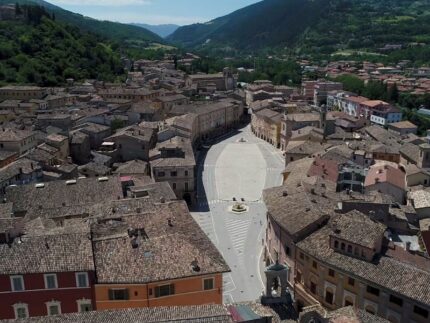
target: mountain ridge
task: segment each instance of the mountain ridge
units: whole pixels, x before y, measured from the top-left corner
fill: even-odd
[[[141,27],[146,29],[154,33],[163,38],[165,38],[170,35],[177,30],[181,26],[174,24],[161,24],[155,25],[140,23],[133,23],[130,25]]]
[[[56,19],[62,22],[70,24],[79,28],[84,31],[91,32],[116,41],[121,43],[134,42],[141,42],[150,43],[148,42],[164,43],[163,39],[154,33],[144,28],[127,24],[103,20],[99,20],[66,10],[60,7],[43,0],[0,0],[0,5],[11,4],[19,4],[38,5],[44,7],[49,12],[55,14]]]
[[[389,44],[407,44],[417,42],[430,45],[430,2],[425,0],[264,0],[203,24],[195,24],[181,27],[166,39],[171,42],[190,49],[218,48],[222,47],[249,52],[266,48],[288,48],[297,52],[332,53],[339,50],[364,48],[374,50]]]

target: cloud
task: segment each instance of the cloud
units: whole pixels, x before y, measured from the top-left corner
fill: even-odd
[[[111,6],[111,7],[115,6],[115,7],[131,5],[146,5],[151,4],[151,0],[53,0],[49,2],[57,5],[82,6]]]

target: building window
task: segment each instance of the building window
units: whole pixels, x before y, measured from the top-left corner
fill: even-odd
[[[348,283],[350,286],[354,286],[355,284],[355,280],[354,279],[349,277],[348,279]]]
[[[173,171],[170,173],[171,177],[176,177],[177,175],[177,171]]]
[[[158,177],[164,177],[165,176],[165,172],[158,172]]]
[[[172,183],[172,188],[175,189],[177,188],[177,184],[176,183]]]
[[[371,286],[367,286],[367,292],[370,294],[377,296],[379,296],[379,289],[375,288]]]
[[[328,271],[328,275],[331,277],[335,277],[335,271],[333,269],[329,269]]]
[[[337,248],[339,248],[339,242],[336,240],[334,243],[334,247]]]
[[[348,245],[347,250],[348,253],[352,253],[352,246],[350,245]]]
[[[53,315],[57,315],[61,314],[61,307],[60,302],[56,301],[46,302],[47,310],[47,315],[51,316]]]
[[[210,290],[214,289],[214,278],[203,279],[203,284],[204,290]]]
[[[176,294],[175,293],[175,291],[174,284],[170,284],[168,285],[164,285],[155,287],[155,297],[162,297],[172,295]]]
[[[286,244],[285,248],[285,252],[287,256],[290,256],[290,249]]]
[[[188,191],[189,190],[189,186],[188,182],[185,182],[185,191]]]
[[[429,313],[428,312],[428,311],[420,307],[416,306],[414,306],[414,313],[419,315],[425,318],[428,318]]]
[[[128,289],[109,289],[109,300],[128,300],[129,298],[129,296]]]
[[[15,319],[28,318],[29,316],[28,305],[23,303],[19,303],[13,305],[15,315]]]
[[[313,282],[311,282],[310,287],[311,293],[315,295],[316,295],[316,291],[317,285]]]
[[[315,261],[312,262],[312,267],[315,269],[317,269],[317,262]]]
[[[345,307],[349,306],[353,306],[354,305],[349,299],[345,299],[344,307],[345,305]]]
[[[334,294],[331,292],[333,291],[327,290],[326,289],[325,302],[329,304],[333,304]]]
[[[58,288],[57,278],[56,274],[45,274],[44,276],[45,284],[45,288],[48,289],[53,289]]]
[[[85,272],[79,272],[81,273],[76,273],[76,286],[82,288],[88,287],[89,286],[88,279],[88,274]]]
[[[186,175],[184,176],[188,176],[189,173],[186,169],[184,174]]]
[[[25,289],[23,276],[19,275],[20,276],[12,276],[10,277],[11,283],[12,291],[24,291]]]
[[[403,300],[400,298],[393,295],[390,295],[389,301],[392,303],[397,304],[395,305],[402,306],[403,304]]]
[[[341,243],[341,250],[344,251],[345,251],[345,243]]]
[[[302,282],[302,274],[298,269],[296,276],[296,281],[300,283]]]
[[[302,259],[304,259],[304,255],[301,251],[299,255],[300,259],[304,260]]]
[[[82,300],[77,300],[78,312],[87,312],[92,311],[92,305],[91,300],[87,299],[80,299]]]

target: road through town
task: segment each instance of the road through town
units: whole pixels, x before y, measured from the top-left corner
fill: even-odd
[[[262,241],[266,224],[266,209],[262,199],[262,189],[280,185],[282,181],[281,173],[284,167],[284,162],[281,153],[268,143],[255,137],[248,126],[239,130],[234,134],[215,144],[202,157],[198,166],[198,197],[197,206],[192,214],[201,227],[221,252],[231,269],[231,273],[224,274],[224,303],[257,300],[263,289],[262,275],[261,270]],[[229,212],[229,208],[234,204],[233,197],[238,201],[244,200],[249,209],[248,213],[236,214]]]

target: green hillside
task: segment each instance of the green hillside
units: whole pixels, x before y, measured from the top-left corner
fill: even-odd
[[[148,30],[141,27],[113,22],[96,20],[79,14],[68,11],[42,0],[0,0],[0,5],[5,4],[13,4],[17,3],[22,4],[36,4],[44,7],[49,13],[54,13],[57,20],[75,26],[84,31],[92,32],[120,43],[126,43],[132,47],[144,47],[150,43],[155,42],[160,43],[164,42],[162,38]]]
[[[167,39],[186,47],[196,48],[200,49],[205,48],[230,47],[237,50],[252,51],[267,48],[283,48],[294,49],[298,53],[305,53],[328,54],[347,49],[354,50],[364,49],[369,51],[378,50],[388,44],[399,44],[404,46],[403,52],[407,52],[412,59],[414,54],[420,56],[427,55],[428,51],[424,48],[430,44],[430,1],[426,0],[265,0],[237,11],[229,15],[219,18],[205,24],[197,24],[181,27]],[[411,45],[420,47],[411,50]]]
[[[45,86],[53,86],[63,84],[67,78],[73,78],[77,80],[90,79],[96,79],[112,81],[119,77],[123,76],[124,72],[120,59],[119,46],[103,37],[83,31],[76,27],[53,20],[51,14],[46,12],[42,7],[32,6],[19,6],[22,13],[22,18],[18,20],[0,21],[0,83],[35,84]]]
[[[188,26],[181,27],[167,39],[173,42],[181,44],[188,47],[195,47],[206,43],[210,45],[229,45],[233,47],[241,49],[256,48],[279,45],[280,42],[291,43],[297,41],[300,36],[322,13],[330,0],[266,0],[244,8],[232,13],[232,14],[219,18],[204,24],[195,24]]]

